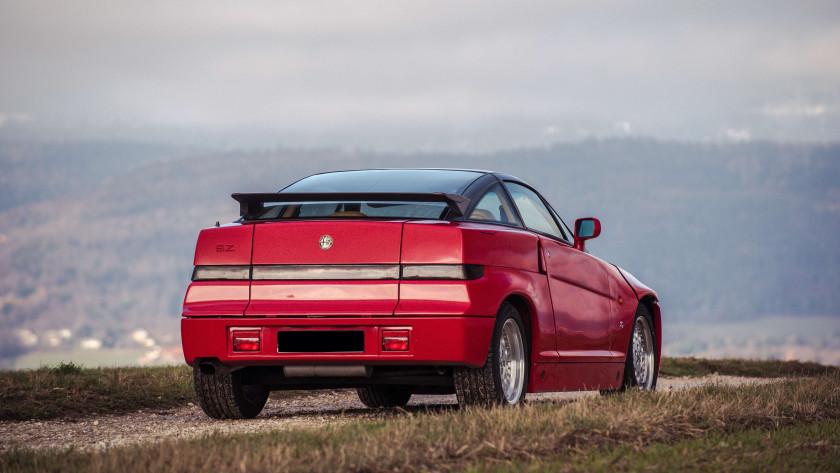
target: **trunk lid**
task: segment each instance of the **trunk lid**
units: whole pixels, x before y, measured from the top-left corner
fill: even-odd
[[[251,282],[250,303],[245,311],[245,316],[295,316],[306,315],[319,316],[392,315],[399,298],[399,268],[403,221],[314,220],[258,223],[253,225],[253,278]]]

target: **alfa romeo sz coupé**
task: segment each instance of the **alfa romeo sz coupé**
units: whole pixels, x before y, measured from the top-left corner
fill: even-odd
[[[578,218],[572,231],[540,194],[521,179],[499,173],[467,170],[391,169],[323,173],[304,178],[275,193],[232,194],[240,205],[240,219],[199,232],[192,279],[185,297],[181,327],[185,360],[193,368],[196,393],[204,413],[215,418],[250,418],[262,411],[271,390],[355,387],[361,402],[370,407],[404,406],[415,393],[455,393],[460,404],[519,404],[528,392],[595,390],[655,389],[658,372],[662,331],[657,295],[626,271],[589,254],[584,243],[600,234],[600,222],[594,218]]]

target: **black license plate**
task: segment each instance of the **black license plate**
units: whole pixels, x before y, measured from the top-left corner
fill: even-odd
[[[319,330],[283,330],[277,332],[278,344],[278,353],[325,353],[348,352],[364,352],[364,331],[346,330],[325,331]]]

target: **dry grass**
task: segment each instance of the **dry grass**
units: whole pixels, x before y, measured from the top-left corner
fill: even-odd
[[[672,358],[662,357],[659,376],[702,376],[713,374],[754,377],[778,377],[811,376],[840,372],[840,368],[832,366],[827,366],[812,362],[767,360],[731,359],[708,359],[689,357]]]
[[[491,465],[511,467],[538,461],[561,461],[594,452],[623,448],[634,450],[653,445],[667,445],[690,439],[700,439],[710,434],[730,434],[753,429],[769,430],[840,418],[840,375],[834,373],[818,377],[784,381],[758,386],[725,387],[713,386],[674,392],[646,393],[631,392],[624,395],[590,398],[562,405],[544,404],[531,405],[518,409],[473,409],[424,414],[410,414],[384,422],[370,423],[359,421],[341,427],[310,431],[281,432],[243,436],[215,436],[193,441],[170,441],[159,444],[95,453],[64,452],[58,453],[10,452],[0,457],[0,471],[162,471],[253,471],[368,472],[482,469]]]
[[[74,418],[94,414],[127,412],[145,408],[165,408],[195,402],[192,380],[192,370],[188,367],[123,368],[107,368],[85,369],[71,363],[62,364],[57,367],[45,367],[34,370],[0,372],[0,420],[48,419],[58,417]]]
[[[775,427],[771,429],[750,429],[738,432],[713,432],[698,438],[685,439],[675,443],[653,443],[641,448],[620,445],[613,448],[585,450],[561,460],[544,457],[528,462],[516,462],[510,465],[500,465],[491,461],[468,468],[468,471],[502,472],[509,471],[538,473],[573,472],[602,473],[663,471],[730,472],[761,472],[765,471],[803,473],[826,472],[834,473],[840,471],[840,420],[832,419],[813,423]]]

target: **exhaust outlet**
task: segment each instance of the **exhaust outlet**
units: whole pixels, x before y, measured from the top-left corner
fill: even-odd
[[[286,377],[370,377],[372,373],[372,367],[361,365],[292,365],[283,367],[283,372]]]
[[[208,358],[201,361],[198,366],[201,372],[206,375],[226,375],[240,370],[244,368],[244,366],[233,366],[227,365],[214,358]]]

